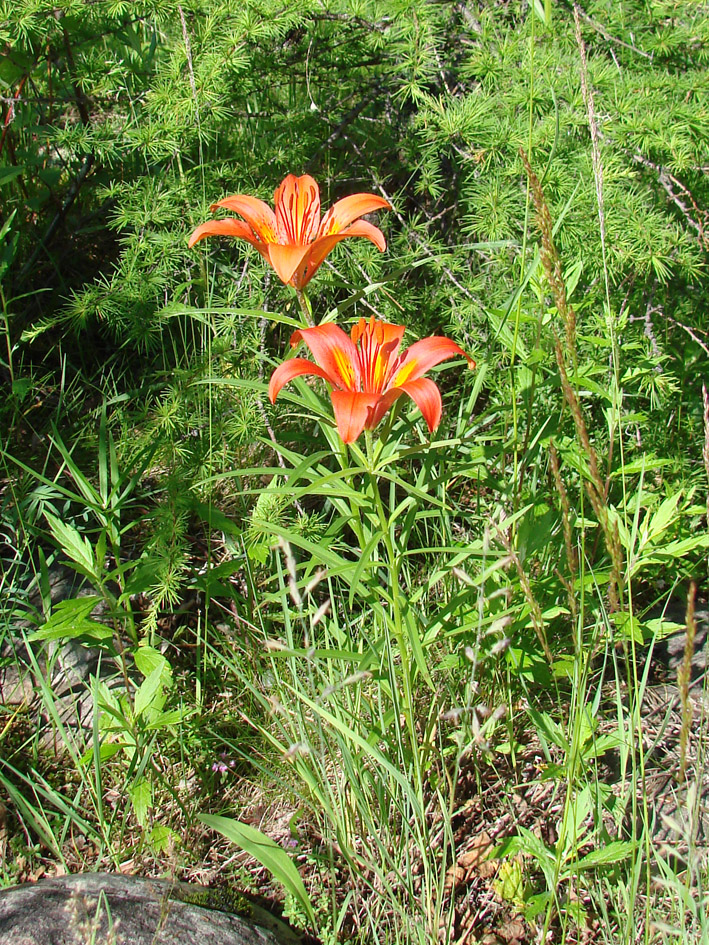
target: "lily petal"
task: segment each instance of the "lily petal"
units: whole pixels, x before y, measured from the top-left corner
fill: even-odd
[[[272,266],[283,283],[288,285],[292,281],[296,272],[309,252],[310,247],[291,244],[285,244],[269,243],[264,246]]]
[[[421,378],[409,382],[400,387],[390,388],[380,399],[369,418],[366,427],[373,430],[379,423],[387,412],[399,398],[404,393],[408,394],[418,407],[427,423],[429,432],[433,432],[439,424],[442,414],[442,401],[439,389],[434,382],[426,378]]]
[[[356,390],[360,383],[358,353],[349,336],[338,326],[333,323],[325,323],[318,326],[296,330],[291,337],[290,342],[293,347],[301,340],[305,342],[319,366],[327,372],[333,386],[348,390]]]
[[[319,188],[316,182],[310,175],[296,176],[289,173],[276,190],[274,196],[278,241],[284,243],[293,243],[300,245],[311,242],[317,234],[320,222],[320,199]]]
[[[268,395],[271,402],[273,404],[284,385],[298,376],[309,375],[322,377],[332,384],[336,381],[322,368],[307,359],[299,358],[294,358],[281,363],[273,373],[270,380]]]
[[[228,197],[212,205],[210,209],[213,211],[217,208],[224,208],[239,214],[247,222],[259,239],[266,243],[277,243],[277,224],[275,212],[263,201],[254,197],[240,194]]]
[[[354,442],[359,436],[367,423],[369,417],[376,407],[381,395],[348,390],[334,390],[331,395],[338,432],[344,443]]]
[[[364,336],[368,335],[373,338],[378,348],[385,347],[389,350],[399,345],[403,337],[405,326],[380,321],[373,316],[368,319],[362,318],[351,328],[351,337],[354,344],[360,342]]]
[[[245,222],[233,219],[208,221],[198,226],[190,236],[188,244],[190,248],[203,239],[210,236],[227,236],[246,240],[253,245],[258,245],[258,241],[251,227]]]
[[[383,253],[386,249],[386,240],[381,230],[377,227],[365,220],[358,220],[344,230],[341,235],[355,237],[363,237],[369,239]]]
[[[391,209],[390,203],[385,199],[369,193],[358,193],[343,198],[335,203],[325,215],[319,229],[319,236],[324,236],[340,232],[363,215],[383,209]]]
[[[439,425],[442,413],[442,398],[438,387],[433,381],[427,378],[421,378],[407,382],[401,387],[402,391],[409,395],[419,408],[427,424],[429,432],[433,432]]]
[[[315,274],[327,256],[338,242],[346,238],[360,236],[368,239],[375,244],[380,251],[384,251],[386,247],[386,240],[381,230],[365,221],[357,221],[341,233],[320,236],[310,245],[308,254],[304,259],[293,279],[293,284],[298,288],[303,288]]]
[[[404,392],[403,388],[392,388],[382,395],[369,416],[366,424],[366,428],[371,430],[375,429],[388,411]]]
[[[475,362],[454,342],[447,338],[440,336],[433,336],[414,343],[403,353],[401,361],[391,381],[390,387],[402,387],[407,383],[421,377],[428,370],[442,361],[455,356],[464,357],[468,362],[471,369],[475,367]]]

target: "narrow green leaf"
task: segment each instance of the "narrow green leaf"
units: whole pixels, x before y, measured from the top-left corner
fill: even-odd
[[[4,167],[0,168],[0,187],[1,187],[23,174],[25,170],[25,166],[13,166],[9,167]],[[0,233],[1,238],[4,234]]]
[[[289,856],[280,846],[256,828],[233,819],[215,815],[202,815],[198,818],[203,824],[216,830],[263,865],[271,874],[303,907],[312,925],[316,926],[315,914],[300,874]]]
[[[371,558],[382,537],[383,533],[379,528],[373,534],[361,554],[353,573],[350,586],[349,599],[349,606],[352,607],[356,593],[364,572],[370,565]]]
[[[435,694],[436,690],[435,685],[430,674],[421,638],[419,634],[419,621],[415,619],[410,610],[407,610],[405,618],[406,630],[406,635],[411,647],[416,667],[431,691]]]

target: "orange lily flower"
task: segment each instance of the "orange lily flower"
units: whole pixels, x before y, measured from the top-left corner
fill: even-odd
[[[382,252],[386,247],[385,237],[378,228],[359,218],[378,209],[392,209],[388,201],[373,194],[357,193],[337,201],[321,219],[319,186],[309,174],[298,177],[290,174],[283,181],[274,194],[275,212],[264,202],[249,195],[234,195],[211,205],[211,211],[221,206],[240,215],[244,220],[229,219],[209,221],[198,226],[189,238],[189,248],[208,236],[222,235],[247,240],[271,264],[284,284],[291,284],[298,290],[303,289],[338,241],[350,237],[363,237],[370,240]]]
[[[331,395],[338,432],[344,443],[354,442],[364,429],[373,429],[396,400],[404,393],[410,395],[421,411],[431,433],[438,425],[443,411],[440,390],[433,381],[422,376],[429,369],[444,360],[458,355],[466,358],[472,370],[476,363],[454,342],[444,337],[434,336],[420,340],[398,354],[405,327],[382,322],[373,317],[368,321],[362,319],[352,328],[350,337],[334,323],[296,330],[290,340],[292,347],[304,340],[316,363],[303,358],[296,358],[283,362],[274,372],[269,383],[269,398],[273,404],[284,385],[300,375],[314,375],[324,378],[332,387]]]

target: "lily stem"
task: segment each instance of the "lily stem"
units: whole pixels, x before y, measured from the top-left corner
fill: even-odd
[[[306,323],[309,327],[314,327],[314,322],[311,304],[304,289],[296,289],[296,294],[300,307],[305,319]]]
[[[368,472],[372,494],[388,560],[392,614],[392,627],[399,652],[404,701],[404,711],[410,740],[411,754],[414,765],[417,788],[420,794],[422,788],[421,767],[415,721],[413,690],[407,640],[403,628],[400,586],[400,562],[392,537],[391,522],[384,508],[379,488],[379,481],[375,471],[373,443],[371,430],[365,430],[365,436]]]

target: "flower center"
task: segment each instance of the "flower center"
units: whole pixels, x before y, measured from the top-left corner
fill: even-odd
[[[382,393],[391,377],[390,363],[393,359],[392,355],[398,347],[398,340],[394,339],[387,341],[384,324],[372,317],[368,323],[363,319],[352,329],[352,339],[357,347],[360,361],[361,387],[363,392],[377,394]]]
[[[297,180],[290,189],[283,194],[276,207],[276,213],[280,242],[286,244],[305,245],[312,241],[313,237],[319,226],[320,210],[319,194],[316,187],[311,184],[301,185]]]

